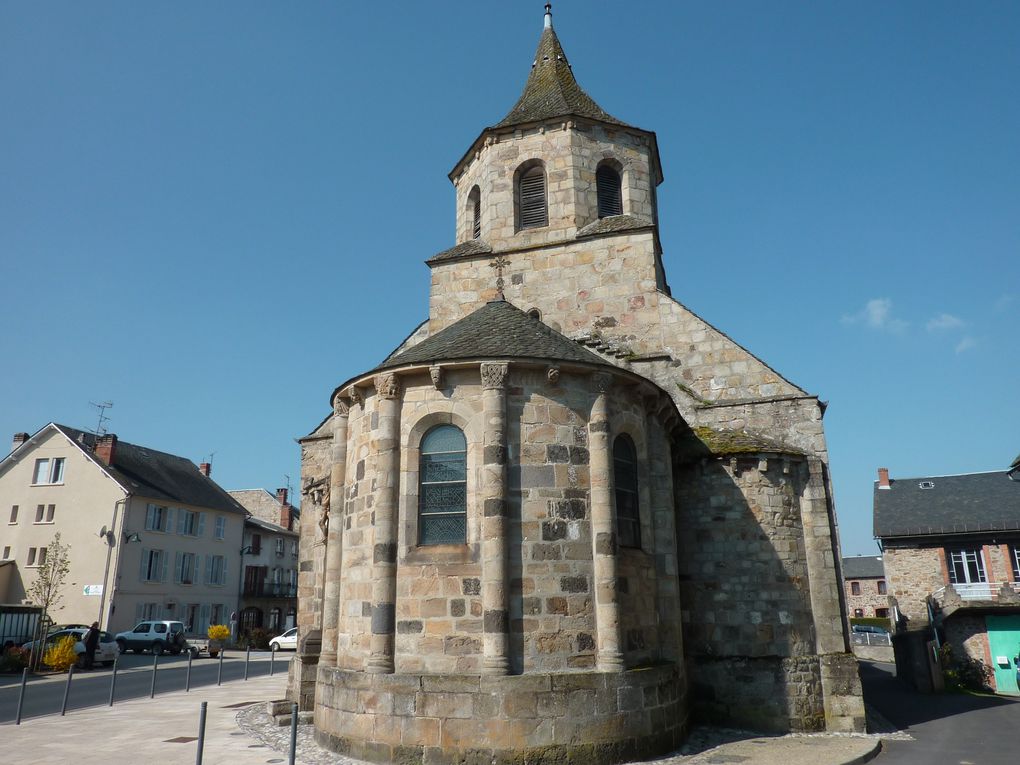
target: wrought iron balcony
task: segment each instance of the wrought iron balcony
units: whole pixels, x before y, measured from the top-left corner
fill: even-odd
[[[246,583],[243,588],[242,592],[242,596],[251,598],[255,597],[272,598],[291,598],[296,597],[297,591],[296,586],[284,583],[262,582],[260,583]]]

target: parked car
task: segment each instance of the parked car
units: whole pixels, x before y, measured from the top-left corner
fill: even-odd
[[[854,624],[852,627],[852,632],[861,634],[862,633],[867,633],[885,635],[889,635],[889,631],[882,627],[874,625],[858,624]]]
[[[68,636],[73,636],[76,640],[75,651],[78,656],[77,667],[81,669],[84,665],[85,646],[82,640],[88,628],[70,628],[52,632],[42,641],[30,641],[21,647],[32,652],[42,643],[44,652],[60,640]],[[100,631],[100,638],[94,658],[95,663],[108,666],[113,664],[118,654],[118,648],[114,637],[106,631]]]
[[[160,620],[139,622],[132,630],[117,633],[115,639],[121,653],[131,650],[138,654],[148,649],[155,654],[169,653],[178,654],[187,647],[184,624],[180,621]]]
[[[297,627],[288,630],[282,634],[270,640],[270,648],[273,652],[280,650],[297,650]]]

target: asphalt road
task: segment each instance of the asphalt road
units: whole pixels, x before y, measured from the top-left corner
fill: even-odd
[[[937,694],[919,694],[907,684],[897,679],[892,665],[878,663],[860,662],[865,699],[891,722],[914,737],[915,741],[886,741],[882,753],[873,761],[878,765],[1015,765],[1020,758],[1017,745],[1012,738],[1020,724],[1020,701],[998,696],[975,696],[951,693]]]
[[[67,675],[29,675],[26,685],[22,715],[23,719],[42,715],[59,714],[66,686]],[[123,654],[118,662],[114,701],[148,696],[151,690],[153,657],[148,655]],[[76,671],[72,679],[68,702],[68,710],[108,704],[111,684],[112,669],[98,668],[91,671]],[[188,661],[186,656],[161,656],[158,662],[156,677],[156,694],[185,688]],[[21,680],[21,675],[1,675],[0,680],[0,723],[15,721]],[[190,683],[192,688],[217,683],[219,660],[204,656],[193,660]],[[242,679],[244,675],[245,652],[227,651],[223,660],[222,681]],[[249,677],[268,675],[270,671],[270,652],[252,652],[249,668]],[[294,652],[280,652],[272,663],[275,674],[286,673]]]

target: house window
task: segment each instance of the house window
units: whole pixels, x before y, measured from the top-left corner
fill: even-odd
[[[149,504],[147,508],[146,522],[145,526],[146,530],[153,531],[165,532],[172,527],[172,519],[173,511],[168,507]]]
[[[42,566],[46,563],[47,553],[47,547],[41,547],[38,549],[37,564],[38,566]]]
[[[543,164],[539,161],[533,161],[518,168],[516,185],[518,229],[541,227],[548,225],[548,219],[545,172]]]
[[[856,618],[860,618],[864,617],[864,610],[860,608],[855,608],[854,611],[854,617]]]
[[[215,604],[211,606],[211,624],[218,624],[222,623],[222,619],[223,609],[222,604]]]
[[[141,555],[140,580],[147,582],[158,582],[165,581],[166,558],[163,550],[143,549]]]
[[[854,596],[860,596],[861,592],[860,582],[854,580],[851,584],[851,594]]]
[[[289,584],[291,588],[297,588],[298,573],[296,569],[290,569],[289,572]]]
[[[53,504],[45,505],[41,504],[37,505],[35,523],[39,524],[46,523],[53,523],[55,515],[55,505]]]
[[[18,520],[19,506],[17,505],[12,505],[11,511],[10,513],[9,524],[16,524]]]
[[[875,608],[875,618],[889,618],[889,608]]]
[[[6,545],[3,549],[3,560],[9,560],[11,552],[11,547]]]
[[[261,552],[261,534],[252,534],[250,546],[252,555],[259,555]]]
[[[27,566],[31,567],[36,565],[37,552],[37,548],[33,547],[29,547],[26,563],[26,567]]]
[[[158,619],[161,614],[159,603],[149,602],[140,604],[140,618],[144,620]],[[144,632],[148,632],[150,628],[146,624]]]
[[[215,522],[215,529],[214,531],[215,539],[222,540],[225,538],[225,534],[226,518],[223,516],[217,516]]]
[[[949,577],[952,584],[962,585],[983,583],[987,582],[983,559],[980,548],[961,548],[948,551]]]
[[[1015,544],[1011,547],[1012,551],[1011,559],[1013,575],[1013,582],[1020,582],[1020,544]]]
[[[420,450],[419,521],[419,545],[447,544],[464,544],[466,540],[466,440],[461,430],[452,425],[440,425],[429,430],[422,440]]]
[[[290,544],[291,558],[298,558],[298,544],[297,540],[292,540]]]
[[[205,514],[181,509],[178,516],[177,529],[178,534],[190,536],[202,536],[204,532]]]
[[[226,582],[226,571],[224,563],[224,556],[220,555],[208,556],[207,562],[206,583],[214,585],[224,585]]]
[[[35,463],[32,483],[35,485],[56,484],[63,482],[64,464],[65,458],[44,458],[35,460]]]
[[[638,493],[637,460],[634,444],[630,437],[622,433],[615,440],[613,446],[613,462],[614,494],[616,505],[617,527],[618,540],[622,547],[641,547]]]
[[[469,194],[468,201],[469,211],[472,217],[472,239],[479,239],[481,231],[481,211],[480,190],[478,186],[474,186]]]
[[[196,554],[188,552],[182,553],[178,552],[176,555],[175,574],[175,582],[179,584],[191,584],[195,583],[196,566]]]
[[[275,540],[275,553],[277,557],[283,557],[285,554],[285,540],[281,537],[277,537]]]
[[[623,214],[622,201],[622,187],[620,174],[609,164],[603,164],[598,167],[596,174],[596,183],[598,203],[598,218],[604,218]]]
[[[887,586],[885,580],[879,580],[877,583],[877,590],[878,594],[883,595],[887,594]]]
[[[46,505],[42,504],[37,505],[35,519],[34,523],[38,524],[43,522],[45,511],[45,506]]]

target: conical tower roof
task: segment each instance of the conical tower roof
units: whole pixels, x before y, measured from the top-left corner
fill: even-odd
[[[571,115],[585,117],[607,123],[629,127],[628,125],[605,112],[577,83],[565,54],[551,23],[551,6],[547,4],[544,27],[531,71],[522,94],[510,112],[493,127],[500,128]]]

